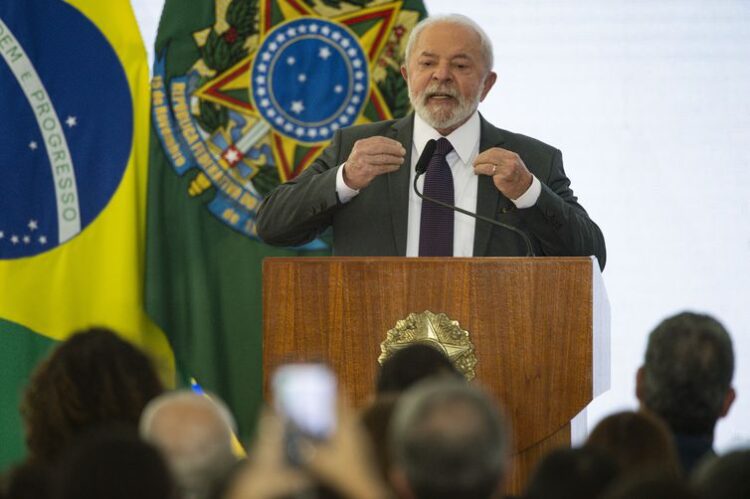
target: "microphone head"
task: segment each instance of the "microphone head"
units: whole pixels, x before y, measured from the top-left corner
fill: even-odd
[[[437,143],[437,141],[431,138],[426,144],[418,160],[415,168],[417,176],[424,174],[426,171],[430,160],[434,153]]]

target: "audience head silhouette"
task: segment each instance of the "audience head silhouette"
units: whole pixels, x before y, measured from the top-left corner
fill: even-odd
[[[166,393],[152,400],[143,411],[140,426],[140,433],[143,438],[157,447],[165,457],[178,485],[181,490],[183,499],[202,499],[207,497],[229,474],[237,462],[233,447],[234,420],[226,406],[215,396],[208,397],[184,390]]]
[[[150,360],[143,352],[108,329],[92,328],[75,334],[54,349],[50,355],[34,371],[22,399],[21,412],[26,434],[26,441],[30,458],[46,461],[53,461],[65,450],[76,436],[98,426],[119,423],[136,429],[142,411],[148,401],[162,392],[162,385]]]
[[[643,366],[638,371],[636,381],[636,392],[643,408],[661,417],[674,433],[683,469],[689,473],[701,459],[712,454],[713,434],[717,420],[726,415],[734,400],[735,393],[731,383],[734,369],[734,358],[732,342],[724,326],[711,316],[689,312],[684,312],[663,320],[650,334]]]
[[[462,498],[469,499],[489,498],[495,493],[505,477],[509,448],[509,439],[504,420],[495,405],[487,395],[478,389],[456,379],[435,379],[422,382],[404,394],[398,403],[390,431],[391,444],[394,454],[393,473],[394,486],[401,496],[422,499]]]
[[[430,376],[443,375],[459,378],[462,376],[444,353],[431,346],[422,344],[412,344],[395,352],[387,359],[383,363],[379,371],[376,386],[377,394],[392,393],[400,393],[406,390],[416,383]]]

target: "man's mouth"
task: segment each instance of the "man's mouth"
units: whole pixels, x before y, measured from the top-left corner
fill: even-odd
[[[427,95],[427,99],[425,100],[437,100],[442,101],[456,98],[454,96],[454,95],[446,93],[431,93]]]

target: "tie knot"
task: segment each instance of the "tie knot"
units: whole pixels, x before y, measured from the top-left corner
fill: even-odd
[[[447,155],[453,148],[453,147],[449,140],[444,137],[440,137],[437,141],[435,153],[443,156]]]

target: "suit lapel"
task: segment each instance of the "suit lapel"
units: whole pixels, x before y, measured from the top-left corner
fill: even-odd
[[[493,182],[491,177],[484,175],[480,175],[478,179],[477,206],[477,214],[494,219],[501,198],[505,201],[505,197],[498,191]],[[504,141],[503,135],[500,130],[491,125],[480,115],[481,121],[480,144],[479,149],[480,153],[490,148],[501,145]],[[492,226],[490,224],[477,220],[475,227],[474,256],[482,256],[486,254],[492,230]]]
[[[402,144],[406,151],[404,163],[400,169],[388,174],[388,193],[397,254],[406,256],[407,224],[411,166],[411,162],[413,127],[413,113],[395,122],[391,130],[391,137],[397,140]]]

